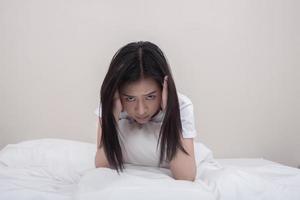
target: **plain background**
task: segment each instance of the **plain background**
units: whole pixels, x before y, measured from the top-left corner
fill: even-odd
[[[199,140],[212,149],[216,158],[263,158],[293,166],[300,166],[300,110],[299,106],[300,82],[299,72],[300,62],[300,24],[300,1],[284,0],[231,0],[227,1],[201,0],[190,1],[158,0],[128,0],[124,1],[100,0],[0,0],[0,110],[0,147],[20,141],[46,137],[72,139],[91,142],[95,142],[97,117],[94,113],[98,103],[100,87],[112,56],[121,46],[133,41],[146,40],[156,43],[164,52],[172,68],[178,91],[185,94],[193,101]]]

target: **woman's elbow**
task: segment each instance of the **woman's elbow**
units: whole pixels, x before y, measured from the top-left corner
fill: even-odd
[[[196,176],[194,175],[190,175],[192,176],[174,176],[174,179],[177,180],[182,180],[194,182],[196,178]]]
[[[109,164],[104,154],[104,152],[98,149],[95,156],[95,167],[97,168],[106,167],[104,168],[109,168]]]
[[[95,159],[95,168],[110,168],[108,167],[110,166],[105,163],[97,162]]]
[[[184,180],[194,182],[196,179],[196,174],[197,174],[196,170],[197,169],[193,170],[189,173],[179,174],[173,174],[174,179],[177,180]]]
[[[95,165],[95,168],[111,168],[107,165]]]

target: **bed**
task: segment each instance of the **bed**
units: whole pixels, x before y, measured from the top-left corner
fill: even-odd
[[[165,168],[159,168],[127,164],[124,172],[119,174],[114,170],[106,168],[94,168],[95,144],[71,140],[45,138],[47,139],[30,140],[8,145],[0,151],[0,200],[13,199],[37,199],[41,200],[45,199],[66,200],[74,199],[78,200],[95,199],[113,200],[118,199],[129,199],[133,200],[142,199],[167,199],[180,200],[184,199],[221,200],[241,200],[245,199],[266,200],[300,200],[300,170],[261,158],[253,159],[214,159],[211,151],[203,144],[195,141],[195,150],[197,166],[197,180],[193,182],[173,179],[169,170]]]

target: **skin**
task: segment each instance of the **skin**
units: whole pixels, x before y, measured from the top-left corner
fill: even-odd
[[[144,78],[135,82],[124,85],[120,90],[120,93],[115,96],[116,97],[120,96],[116,103],[117,108],[115,117],[117,118],[121,111],[126,111],[129,117],[133,118],[137,123],[142,124],[146,123],[159,112],[160,109],[164,109],[162,102],[162,91],[160,87],[156,81],[151,78]]]
[[[161,90],[157,82],[150,78],[144,78],[132,83],[127,84],[122,87],[120,91],[116,91],[114,98],[114,110],[113,110],[116,121],[118,121],[120,113],[125,110],[128,114],[128,116],[134,119],[137,123],[142,124],[146,123],[154,116],[158,113],[160,109],[164,111],[166,107],[168,93],[167,88],[167,75],[164,80],[163,89]],[[176,153],[174,158],[169,163],[170,167],[173,177],[177,180],[183,180],[194,181],[196,174],[196,166],[194,154],[194,144],[192,138],[183,138],[181,133],[181,142],[183,146],[189,155],[187,155],[183,152],[179,150]],[[103,148],[99,148],[96,154],[95,163],[96,167],[108,167],[109,165],[104,152]],[[101,132],[101,126],[99,123],[98,130],[98,144],[100,144]]]

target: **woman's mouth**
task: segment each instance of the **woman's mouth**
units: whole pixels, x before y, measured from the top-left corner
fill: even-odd
[[[148,119],[149,116],[145,116],[147,117],[135,117],[139,120],[145,121],[144,120]]]

